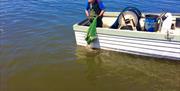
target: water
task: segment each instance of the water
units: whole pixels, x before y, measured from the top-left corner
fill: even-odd
[[[0,0],[0,91],[121,91],[180,91],[180,62],[176,61],[137,56],[120,53],[101,50],[99,51],[94,51],[87,49],[84,47],[76,46],[72,25],[77,22],[85,18],[84,12],[85,0],[14,0]],[[145,12],[162,12],[162,9],[166,11],[177,13],[180,12],[180,1],[178,0],[128,0],[103,0],[108,11],[120,11],[127,6],[134,6]]]

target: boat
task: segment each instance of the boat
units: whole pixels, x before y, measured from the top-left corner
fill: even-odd
[[[163,14],[159,13],[142,13],[140,17],[137,22],[134,23],[128,22],[130,26],[131,24],[132,25],[131,29],[127,28],[123,28],[122,24],[123,25],[127,26],[126,21],[124,22],[125,24],[121,21],[121,26],[117,28],[112,28],[116,21],[117,22],[120,17],[125,20],[126,19],[129,15],[124,13],[122,16],[122,12],[105,12],[102,20],[103,22],[103,27],[97,27],[96,29],[97,34],[97,38],[91,43],[89,45],[92,49],[100,49],[114,51],[132,54],[146,56],[176,60],[180,60],[180,13],[167,13],[167,12]],[[83,46],[87,46],[88,45],[85,39],[89,26],[87,26],[88,20],[89,19],[85,19],[80,22],[73,25],[73,29],[75,33],[75,37],[77,45]],[[169,15],[170,15],[170,22],[168,19],[166,22],[167,17],[165,17],[164,22],[162,22],[158,25],[161,25],[160,31],[153,31],[155,32],[145,30],[147,23],[146,23],[148,19],[146,18],[150,15],[156,16]],[[138,27],[143,29],[142,30],[138,30],[137,26],[140,26]],[[132,19],[136,19],[135,22],[137,17],[132,17]],[[154,26],[156,25],[154,22]],[[133,15],[132,13],[130,16]],[[170,26],[170,28],[167,27]],[[152,28],[152,23],[151,26]]]

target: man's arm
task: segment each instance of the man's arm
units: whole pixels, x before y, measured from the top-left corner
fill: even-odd
[[[87,10],[85,10],[86,16],[89,17],[89,11]]]
[[[86,4],[85,8],[86,6],[85,10],[86,16],[89,17],[90,16],[89,12],[90,6],[88,2],[87,0]]]
[[[99,6],[101,10],[100,14],[97,16],[103,16],[103,15],[105,11],[105,7],[102,1],[100,0],[99,1]]]
[[[100,15],[99,13],[98,18],[99,16],[103,16],[103,15],[105,11],[106,10],[101,10]]]

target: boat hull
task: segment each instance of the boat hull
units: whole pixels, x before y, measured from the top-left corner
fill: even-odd
[[[97,34],[98,38],[92,43],[90,44],[91,48],[95,48],[109,50],[113,51],[122,52],[139,55],[149,56],[153,57],[164,58],[176,60],[180,60],[180,42],[178,41],[170,41],[155,39],[137,37],[121,36],[114,35],[102,34],[98,33],[100,34]],[[75,31],[76,43],[78,44],[76,45],[87,46],[87,44],[85,40],[86,32],[80,31]]]

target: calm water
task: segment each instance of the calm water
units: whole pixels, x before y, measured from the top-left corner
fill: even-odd
[[[85,0],[0,0],[0,91],[180,91],[180,61],[175,61],[136,56],[114,52],[105,51],[101,50],[97,51],[93,51],[76,45],[72,25],[77,22],[82,20],[85,16],[83,11]],[[163,10],[171,12],[180,12],[180,0],[109,0],[104,0],[108,12],[109,11],[120,11],[127,6],[134,6],[145,12],[160,12]]]

